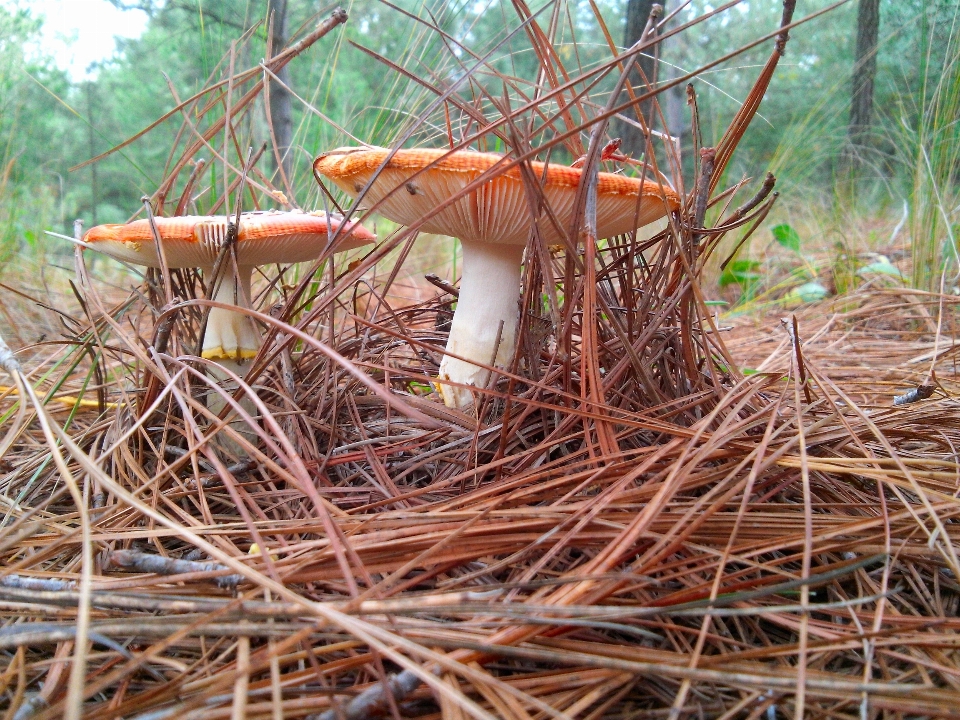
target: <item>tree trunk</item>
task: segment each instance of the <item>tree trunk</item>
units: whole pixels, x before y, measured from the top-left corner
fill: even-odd
[[[655,0],[628,0],[625,16],[624,48],[629,48],[640,40],[647,23]],[[636,58],[636,62],[640,67],[633,66],[629,81],[638,96],[648,91],[647,83],[654,84],[656,65],[652,47]],[[633,157],[638,157],[645,152],[645,139],[640,129],[634,125],[623,121],[617,121],[616,132],[622,140],[622,152]],[[652,104],[650,101],[639,104],[636,108],[649,119],[649,110]],[[626,110],[623,114],[632,119],[636,120],[636,110]],[[624,102],[628,96],[624,95],[620,102]]]
[[[859,0],[857,23],[857,36],[855,56],[855,63],[852,80],[852,90],[848,134],[853,151],[854,159],[859,155],[858,150],[868,144],[872,119],[874,86],[877,70],[876,53],[880,20],[879,0]]]
[[[292,98],[290,93],[276,81],[270,80],[270,111],[274,135],[285,175],[289,181],[292,177],[292,168],[293,162],[291,146],[292,138]],[[287,42],[287,14],[288,4],[287,0],[271,0],[268,4],[268,19],[272,15],[271,57],[283,50]],[[285,66],[275,74],[286,85],[290,85],[289,66]],[[275,169],[279,169],[274,161]]]

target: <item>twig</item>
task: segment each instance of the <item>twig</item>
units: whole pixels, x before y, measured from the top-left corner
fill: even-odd
[[[175,210],[174,215],[176,217],[185,215],[188,206],[192,199],[192,191],[197,179],[202,172],[206,164],[206,160],[198,157],[185,185]]]
[[[142,553],[130,550],[116,550],[107,552],[104,563],[105,568],[116,568],[134,572],[153,573],[167,576],[180,574],[205,572],[214,573],[223,573],[229,570],[226,566],[213,562],[200,562],[168,558],[157,555]],[[226,589],[233,589],[244,579],[238,574],[221,575],[211,579],[220,587]]]
[[[48,708],[54,697],[60,689],[64,678],[64,671],[68,664],[68,658],[72,648],[72,642],[68,641],[59,645],[54,655],[53,663],[47,672],[40,693],[24,702],[13,716],[13,720],[27,720],[35,715]]]
[[[937,386],[933,384],[922,384],[904,394],[896,396],[893,401],[893,406],[900,406],[917,402],[930,398],[934,393]]]
[[[357,696],[342,710],[334,709],[328,710],[323,713],[306,716],[308,720],[363,720],[381,715],[390,707],[391,701],[400,701],[419,687],[421,681],[420,677],[410,670],[405,670],[400,673],[389,677],[387,687],[382,683],[371,686]],[[438,669],[435,674],[440,674]]]
[[[795,11],[796,0],[784,0],[781,22],[781,26],[785,29],[777,36],[776,45],[776,50],[781,56],[785,55],[785,47],[789,37],[789,30],[788,26],[792,23],[792,18]]]
[[[5,588],[12,588],[28,590],[45,591],[75,591],[77,587],[76,581],[67,581],[43,578],[35,578],[23,576],[16,574],[12,574],[0,578],[0,587]]]
[[[773,174],[768,172],[763,183],[757,193],[748,201],[736,209],[730,217],[724,224],[726,225],[738,222],[751,211],[763,202],[773,189],[775,185],[776,180]]]
[[[700,149],[700,174],[697,181],[695,192],[693,226],[695,230],[704,228],[704,221],[709,198],[712,176],[713,178],[716,156],[716,149],[711,147],[705,147]],[[703,236],[695,231],[693,236],[695,244]]]
[[[459,298],[459,291],[457,287],[440,278],[440,277],[433,273],[428,273],[423,276],[430,283],[456,298]]]
[[[786,329],[791,340],[792,345],[797,363],[798,377],[800,383],[804,391],[805,399],[808,404],[812,403],[812,397],[807,378],[799,337],[798,326],[796,315],[792,315],[790,321],[785,318],[781,321]]]
[[[141,201],[146,212],[149,225],[154,241],[156,247],[157,255],[160,261],[160,266],[159,270],[162,278],[164,291],[164,302],[169,305],[173,299],[173,294],[170,276],[170,269],[167,260],[164,244],[161,238],[157,227],[149,197],[145,195],[141,197]]]

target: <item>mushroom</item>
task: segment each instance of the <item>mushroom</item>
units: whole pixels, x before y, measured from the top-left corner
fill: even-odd
[[[240,308],[250,308],[252,271],[255,266],[271,263],[292,263],[315,260],[328,245],[330,232],[340,228],[342,220],[319,213],[265,211],[241,214],[236,236],[236,275],[230,262],[225,262],[212,297],[215,301]],[[207,283],[213,282],[212,270],[227,237],[229,224],[234,219],[223,216],[182,216],[154,219],[167,265],[171,268],[200,268]],[[255,356],[261,344],[260,334],[253,320],[241,311],[219,308],[211,308],[202,342],[202,356],[232,370],[242,377],[246,371],[244,362]],[[127,224],[98,225],[86,233],[84,240],[91,248],[123,261],[150,267],[161,267],[155,240],[148,220],[140,220]],[[373,242],[375,236],[358,223],[348,223],[338,239],[336,252],[348,250]]]
[[[464,409],[473,403],[473,393],[465,386],[486,387],[491,373],[478,365],[506,367],[512,361],[517,330],[522,257],[533,223],[519,168],[514,166],[465,193],[464,188],[505,160],[500,154],[434,149],[397,150],[388,161],[389,149],[369,147],[365,148],[341,148],[322,154],[314,163],[315,172],[325,176],[354,198],[380,172],[365,196],[385,218],[407,225],[418,223],[423,231],[459,238],[463,251],[463,267],[459,297],[445,350],[466,359],[443,356],[438,378],[458,385],[439,384],[445,405]],[[633,231],[660,218],[679,207],[679,195],[655,182],[600,172],[597,193],[597,238],[607,238]],[[569,227],[582,170],[550,163],[541,191],[558,219],[561,233]],[[539,224],[547,244],[562,243],[559,233],[551,221]],[[544,178],[544,163],[531,162],[533,175]]]

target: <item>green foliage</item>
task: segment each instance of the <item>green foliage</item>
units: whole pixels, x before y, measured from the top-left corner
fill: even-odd
[[[139,209],[139,197],[154,192],[169,163],[195,136],[177,133],[181,117],[176,117],[91,168],[68,172],[69,168],[133,136],[233,62],[237,69],[253,67],[266,55],[269,0],[114,0],[115,4],[147,9],[151,19],[142,38],[123,42],[117,59],[103,64],[92,83],[73,84],[46,59],[24,53],[36,44],[39,21],[25,9],[0,11],[0,259],[19,248],[41,247],[44,228],[69,233],[73,218],[99,222],[122,221]],[[293,199],[304,208],[324,207],[309,166],[319,151],[360,141],[384,145],[411,134],[407,145],[444,145],[448,134],[442,121],[414,129],[415,119],[436,97],[418,82],[372,57],[378,53],[410,75],[449,88],[479,56],[494,50],[488,68],[476,73],[471,92],[480,111],[493,115],[505,86],[489,67],[511,76],[510,101],[517,104],[537,94],[537,60],[524,33],[504,41],[520,23],[512,4],[402,0],[398,5],[414,18],[373,0],[346,3],[351,20],[290,63],[290,86],[302,98],[293,102]],[[910,198],[910,229],[918,262],[913,283],[929,287],[947,261],[956,262],[956,177],[960,177],[958,36],[956,0],[884,0],[881,4],[881,38],[876,89],[877,125],[875,153],[868,164],[884,182],[862,196],[880,211],[893,198]],[[846,135],[856,10],[852,2],[793,31],[789,45],[753,125],[727,171],[731,179],[770,168],[778,175],[778,186],[791,200],[831,192],[831,176]],[[777,27],[781,3],[743,3],[708,20],[695,31],[669,37],[660,48],[667,78],[686,72]],[[715,145],[771,50],[771,40],[695,79],[703,145]],[[543,2],[530,5],[542,24],[559,23],[558,55],[569,68],[588,68],[607,56],[606,41],[590,3],[565,3],[557,15]],[[287,32],[300,37],[329,11],[305,0],[288,0]],[[665,118],[689,148],[689,113],[681,87],[662,95]],[[746,259],[731,264],[719,283],[739,285],[747,299],[758,290],[761,267]],[[270,137],[264,107],[258,103],[245,122],[243,142],[258,145]],[[613,38],[621,39],[624,0],[605,0],[596,4]],[[779,224],[771,230],[778,244],[799,255],[803,240],[792,224]],[[213,181],[222,176],[222,137],[203,153]],[[534,123],[535,143],[565,131],[562,117],[553,126]],[[683,5],[674,23],[687,21],[709,9],[706,1]],[[268,154],[258,167],[280,186],[274,159]],[[801,3],[797,17],[827,7],[829,0]],[[471,130],[465,118],[450,118],[454,137]],[[414,17],[437,23],[447,34],[446,42]],[[570,150],[559,147],[552,160],[569,161]],[[212,207],[201,197],[195,210],[206,213]],[[250,43],[230,47],[246,32]],[[591,92],[602,99],[603,83]]]
[[[837,243],[834,248],[835,252],[831,265],[834,286],[838,295],[842,295],[853,290],[858,286],[859,278],[859,272],[861,265],[855,252],[842,243]]]
[[[820,283],[815,281],[811,281],[803,284],[790,290],[783,298],[784,304],[789,307],[801,304],[816,302],[824,299],[829,296],[829,290]]]
[[[960,200],[956,179],[960,178],[960,129],[956,120],[960,115],[960,7],[954,5],[951,12],[930,10],[920,15],[922,51],[918,68],[922,86],[917,96],[904,95],[900,99],[895,117],[899,122],[895,127],[903,165],[910,170],[910,182],[906,193],[910,199],[910,223],[914,264],[912,283],[917,288],[938,290],[942,273],[956,274],[960,269],[957,240],[957,206]]]
[[[878,259],[870,263],[859,268],[857,272],[863,276],[868,276],[873,274],[888,275],[903,280],[903,276],[900,270],[895,266],[891,262],[888,257],[880,255]]]
[[[408,389],[413,394],[423,396],[428,395],[434,392],[435,388],[429,384],[411,380],[407,382]]]
[[[739,285],[741,292],[740,301],[747,301],[753,298],[759,286],[763,276],[760,272],[761,265],[759,261],[747,259],[736,259],[729,263],[723,271],[718,282],[721,288],[734,284]]]
[[[838,208],[859,205],[863,214],[875,217],[900,207],[907,199],[909,211],[908,231],[913,259],[912,285],[927,289],[938,288],[942,269],[957,266],[956,236],[957,179],[960,175],[960,131],[954,119],[960,114],[960,66],[958,62],[958,33],[960,29],[960,8],[954,0],[908,0],[904,2],[881,1],[880,41],[877,54],[878,72],[875,86],[874,127],[869,147],[864,148],[859,180],[851,189],[842,173],[831,183],[830,174],[841,166],[839,159],[847,141],[847,123],[850,104],[849,73],[852,67],[855,3],[829,17],[828,26],[815,34],[820,61],[821,77],[812,79],[807,92],[779,94],[773,91],[790,73],[776,75],[768,97],[797,103],[790,122],[783,130],[770,168],[778,177],[778,187],[789,197],[817,202],[820,196],[830,198]],[[856,286],[858,272],[852,247],[838,254],[834,272],[838,293]],[[797,45],[788,48],[788,58],[794,56]],[[767,99],[760,112],[771,112]],[[791,35],[803,44],[802,32]],[[771,113],[782,121],[790,116]],[[846,32],[845,38],[834,33]]]
[[[44,59],[28,58],[27,48],[36,42],[39,24],[22,10],[9,10],[0,4],[0,270],[20,248],[36,247],[44,229],[58,225],[57,216],[64,206],[64,199],[59,180],[65,170],[60,159],[51,154],[51,138],[56,136],[64,129],[65,113],[48,92],[49,88],[62,90],[66,85],[64,75],[52,69]]]
[[[771,230],[775,240],[782,246],[800,255],[801,243],[801,239],[799,234],[793,226],[785,223],[774,226]]]

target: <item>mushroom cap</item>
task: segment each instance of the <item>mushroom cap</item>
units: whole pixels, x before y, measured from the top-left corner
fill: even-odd
[[[320,212],[314,213],[265,211],[241,213],[236,245],[237,264],[252,266],[273,263],[292,263],[312,260],[318,257],[327,246],[329,232],[335,231],[343,221]],[[213,266],[227,235],[228,222],[232,222],[233,216],[182,216],[154,218],[169,268]],[[125,224],[99,225],[88,231],[83,239],[93,248],[120,260],[151,267],[159,267],[160,263],[149,220],[144,219]],[[375,236],[359,223],[350,222],[337,241],[336,252],[347,250],[374,242]]]
[[[525,244],[531,228],[531,215],[519,167],[512,167],[464,195],[463,188],[505,159],[501,154],[437,149],[400,149],[390,159],[365,197],[372,203],[384,201],[377,209],[384,217],[408,226],[427,218],[420,227],[427,232],[451,236],[467,241]],[[601,171],[599,175],[597,211],[598,238],[606,238],[629,232],[652,222],[679,208],[680,199],[676,192],[657,183]],[[383,148],[341,148],[322,154],[314,163],[315,171],[328,177],[340,188],[355,198],[383,163],[390,151]],[[551,163],[543,181],[543,192],[565,233],[570,225],[574,201],[582,170]],[[547,243],[561,243],[560,236],[550,219],[544,217],[539,224]],[[530,162],[537,179],[544,177],[544,162]],[[460,198],[439,211],[438,206],[459,194]]]

